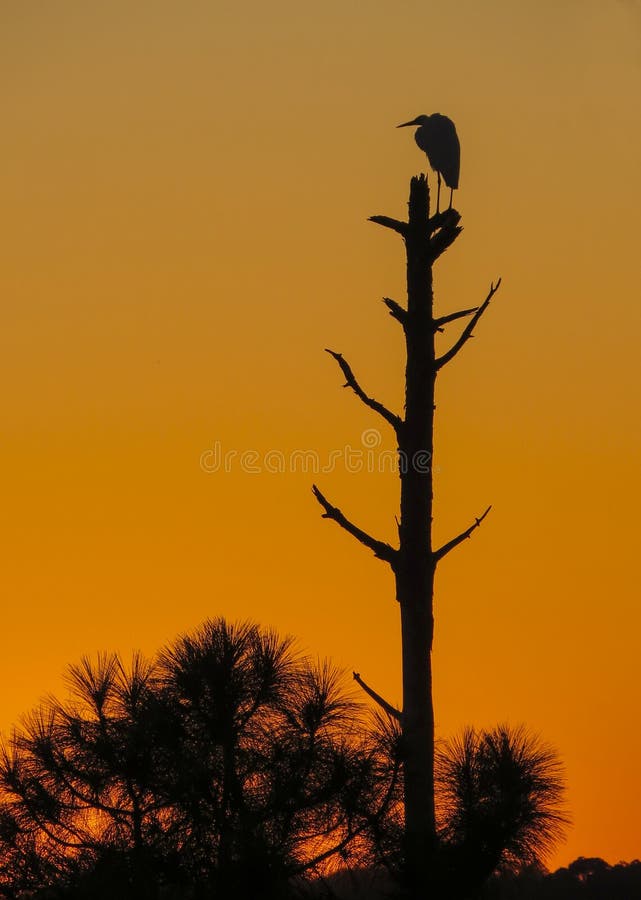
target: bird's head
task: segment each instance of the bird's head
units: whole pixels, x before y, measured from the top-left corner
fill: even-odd
[[[398,128],[402,127],[413,126],[421,126],[427,124],[430,116],[424,115],[419,115],[415,119],[401,124],[397,126]]]

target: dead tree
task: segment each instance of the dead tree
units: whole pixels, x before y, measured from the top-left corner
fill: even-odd
[[[314,486],[313,491],[324,512],[323,516],[335,522],[393,568],[401,619],[403,705],[400,713],[358,677],[358,682],[387,713],[401,719],[404,760],[404,808],[405,818],[404,853],[407,896],[416,900],[439,894],[438,842],[434,790],[434,719],[431,659],[434,628],[433,605],[435,571],[440,560],[472,534],[489,512],[489,506],[469,527],[436,549],[432,541],[433,499],[433,455],[435,388],[437,375],[463,348],[501,283],[492,284],[482,305],[440,316],[434,314],[432,268],[437,259],[452,245],[462,230],[459,213],[453,209],[429,217],[429,187],[424,174],[411,179],[408,222],[375,215],[370,220],[401,235],[405,243],[407,263],[407,308],[389,298],[383,299],[391,315],[403,329],[406,346],[405,415],[398,415],[364,392],[345,357],[329,349],[345,377],[345,383],[365,405],[376,412],[396,432],[400,481],[400,518],[398,524],[398,548],[378,540],[353,523]],[[436,353],[435,335],[460,318],[468,320],[459,335],[441,356]]]

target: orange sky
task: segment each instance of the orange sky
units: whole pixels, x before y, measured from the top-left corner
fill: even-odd
[[[296,635],[306,649],[357,670],[392,701],[400,701],[398,620],[391,577],[382,564],[321,516],[309,490],[312,479],[354,519],[383,539],[394,540],[398,480],[386,473],[348,471],[342,448],[363,448],[362,434],[380,423],[347,392],[324,346],[344,352],[367,390],[399,409],[402,359],[399,330],[379,301],[383,295],[403,300],[403,249],[397,237],[365,221],[372,214],[404,215],[409,178],[425,165],[409,131],[392,127],[421,113],[440,111],[455,119],[462,144],[461,188],[455,199],[466,229],[436,273],[437,304],[442,312],[478,303],[499,274],[504,284],[466,351],[441,377],[437,427],[437,539],[446,540],[493,503],[481,530],[442,564],[438,580],[435,670],[438,729],[445,737],[467,723],[525,722],[558,747],[567,767],[573,827],[555,865],[581,854],[616,860],[641,856],[638,821],[641,798],[641,613],[638,571],[641,441],[639,239],[641,231],[641,4],[632,0],[459,0],[454,4],[276,0],[272,2],[68,0],[47,4],[7,0],[0,6],[0,99],[2,142],[0,239],[2,442],[1,578],[4,609],[0,671],[0,725],[6,729],[47,691],[60,691],[65,664],[98,649],[153,649],[210,615],[255,619]],[[300,450],[342,455],[331,473],[265,472],[265,453]],[[199,459],[219,442],[222,452],[255,450],[263,472],[203,472]]]

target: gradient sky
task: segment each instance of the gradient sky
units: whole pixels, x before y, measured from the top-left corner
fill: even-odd
[[[1,208],[0,239],[2,445],[0,724],[5,730],[48,691],[61,692],[66,664],[100,649],[151,651],[209,616],[248,617],[297,636],[301,646],[359,672],[392,701],[401,701],[398,612],[388,569],[320,514],[309,490],[312,479],[351,517],[383,539],[394,540],[398,482],[387,472],[351,472],[344,448],[363,449],[380,422],[346,390],[324,346],[344,352],[366,389],[400,409],[402,351],[399,330],[379,300],[385,295],[404,300],[404,259],[399,238],[365,221],[372,214],[404,215],[409,178],[426,167],[409,130],[395,131],[396,123],[437,110],[455,119],[462,144],[461,188],[455,198],[466,230],[436,270],[437,309],[444,312],[478,303],[499,274],[504,284],[467,349],[439,380],[435,537],[445,541],[493,503],[483,527],[441,565],[438,578],[435,686],[439,735],[449,736],[466,724],[525,723],[555,745],[566,763],[573,828],[553,864],[598,854],[612,862],[641,856],[638,821],[641,804],[641,609],[638,570],[641,506],[641,262],[641,3],[630,0],[459,0],[450,4],[423,2],[132,0],[1,0],[0,7]],[[227,472],[203,472],[201,455],[216,449],[255,452],[262,474],[243,471],[237,456]],[[294,450],[314,450],[322,466],[336,450],[335,470],[314,475],[290,469]],[[281,453],[287,472],[265,472],[265,453]],[[380,449],[393,449],[392,436],[382,431]]]

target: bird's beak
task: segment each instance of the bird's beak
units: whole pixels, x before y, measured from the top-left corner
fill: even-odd
[[[417,120],[416,119],[401,124],[395,127],[399,128],[402,127],[411,126],[417,124]]]

